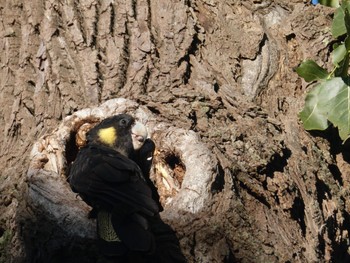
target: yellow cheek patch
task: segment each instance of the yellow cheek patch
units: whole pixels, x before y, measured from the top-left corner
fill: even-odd
[[[115,128],[114,127],[110,127],[108,128],[101,129],[98,131],[98,135],[101,142],[110,146],[113,146],[117,138],[117,133]]]

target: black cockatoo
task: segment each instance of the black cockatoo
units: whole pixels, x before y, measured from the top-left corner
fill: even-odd
[[[79,152],[70,169],[69,182],[73,191],[78,193],[86,203],[93,207],[92,213],[97,217],[98,247],[103,256],[120,258],[119,262],[187,262],[182,254],[176,237],[173,230],[161,220],[159,215],[160,207],[156,189],[148,177],[155,147],[153,141],[147,138],[147,132],[146,127],[127,114],[121,114],[105,119],[89,131],[87,135],[87,143]]]

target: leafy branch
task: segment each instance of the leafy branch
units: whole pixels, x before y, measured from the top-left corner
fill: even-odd
[[[330,72],[320,66],[313,60],[304,60],[296,70],[298,74],[308,82],[316,81],[316,84],[311,91],[307,94],[304,107],[299,116],[306,130],[325,130],[331,125],[338,128],[340,138],[344,141],[350,137],[350,89],[349,66],[350,44],[350,0],[342,1],[341,6],[338,0],[321,0],[320,3],[328,6],[337,7],[334,16],[331,28],[332,37],[336,40],[333,46],[333,50],[331,55],[333,68]]]

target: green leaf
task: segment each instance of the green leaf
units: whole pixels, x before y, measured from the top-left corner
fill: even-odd
[[[338,128],[341,139],[346,140],[350,134],[350,87],[344,82],[342,78],[336,77],[314,87],[314,88],[306,97],[304,109],[300,112],[299,116],[301,119],[306,130],[325,130],[329,125],[328,121]]]
[[[349,11],[350,5],[350,1],[348,0],[343,0],[341,4],[341,8],[342,6],[343,10],[348,9]]]
[[[350,33],[350,20],[349,7],[350,9],[349,2],[346,6],[345,3],[343,8],[344,12],[344,21],[348,36]]]
[[[349,53],[350,50],[350,37],[348,36],[347,36],[344,42],[346,48]]]
[[[348,76],[349,60],[349,55],[346,55],[344,59],[339,64],[337,69],[335,70],[334,75],[336,77],[346,77]]]
[[[342,7],[340,7],[336,9],[332,23],[331,30],[333,37],[336,38],[345,34],[346,34],[347,30],[346,29],[344,18],[345,17],[344,10]]]
[[[350,87],[340,78],[335,78],[336,81],[339,82],[336,86],[332,88],[332,93],[336,96],[330,97],[326,107],[325,107],[328,111],[328,120],[336,127],[338,127],[339,134],[341,139],[345,140],[349,137],[350,131]]]
[[[339,62],[341,62],[347,55],[347,50],[345,46],[345,44],[342,44],[337,47],[337,48],[333,50],[332,55],[332,63],[336,66],[338,66]]]
[[[320,104],[323,86],[319,84],[312,89],[307,95],[305,101],[305,105],[303,109],[299,114],[300,119],[303,123],[304,128],[307,130],[325,130],[329,126],[324,108],[322,108],[322,104]]]
[[[343,50],[337,50],[343,52],[344,52],[344,48],[346,49],[345,54],[342,61],[338,61],[338,65],[335,64],[337,67],[335,71],[334,72],[334,76],[337,77],[346,77],[348,76],[349,62],[350,41],[350,38],[349,36],[345,38],[344,44],[338,45],[338,47],[337,48],[333,50],[332,54],[333,64],[336,60],[335,55],[336,51],[335,50],[339,48]],[[338,60],[340,59],[341,55],[342,54],[338,54]],[[343,46],[343,48],[340,47]]]
[[[320,0],[319,3],[326,6],[333,7],[339,7],[339,0]]]
[[[315,80],[319,80],[328,79],[326,78],[330,75],[329,74],[326,70],[321,67],[315,62],[312,60],[304,60],[296,70],[299,76],[305,79],[305,81],[310,82]]]
[[[334,42],[336,43],[333,43],[332,48],[333,50],[337,48],[337,47],[341,45],[342,44],[338,42]]]

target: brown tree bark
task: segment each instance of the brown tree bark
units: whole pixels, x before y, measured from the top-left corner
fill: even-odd
[[[94,222],[87,218],[89,207],[71,192],[66,181],[66,168],[76,153],[74,137],[83,123],[97,121],[107,116],[126,111],[134,114],[146,123],[157,146],[157,153],[152,173],[164,205],[163,219],[175,229],[184,253],[189,262],[345,262],[350,259],[349,242],[350,219],[349,212],[348,146],[342,145],[334,130],[319,134],[309,134],[302,129],[297,115],[303,105],[305,93],[309,88],[293,70],[304,58],[313,58],[324,64],[330,59],[327,44],[331,39],[328,29],[333,9],[320,6],[311,6],[308,1],[295,0],[267,1],[239,1],[202,0],[190,1],[137,0],[41,1],[6,0],[0,2],[0,60],[1,144],[0,167],[0,262],[97,262],[97,253],[94,247]],[[168,175],[173,178],[169,182],[164,179]]]

